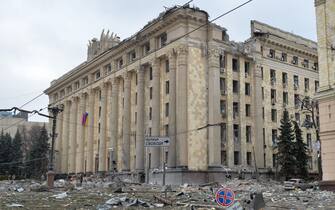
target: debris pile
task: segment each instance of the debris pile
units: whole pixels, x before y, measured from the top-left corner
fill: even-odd
[[[70,208],[71,209],[90,209],[105,210],[120,207],[163,208],[182,208],[191,209],[198,208],[207,209],[220,208],[215,200],[215,194],[218,189],[223,187],[231,189],[235,192],[235,199],[243,207],[247,209],[253,209],[259,206],[268,209],[275,209],[286,208],[290,209],[305,208],[319,209],[326,208],[334,208],[335,204],[335,196],[334,192],[322,191],[316,188],[304,190],[297,189],[286,191],[282,183],[274,181],[264,181],[232,179],[224,183],[218,183],[214,182],[200,185],[196,185],[186,184],[178,186],[163,186],[148,184],[135,183],[128,180],[111,180],[107,178],[96,178],[90,177],[81,181],[77,180],[67,180],[61,179],[55,181],[53,189],[48,189],[45,182],[40,182],[32,180],[12,181],[0,181],[0,196],[1,198],[0,209],[19,207],[23,207],[29,209],[43,208],[58,209]]]

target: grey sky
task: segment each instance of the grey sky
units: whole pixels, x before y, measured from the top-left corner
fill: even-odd
[[[144,26],[147,22],[156,17],[163,11],[165,6],[181,5],[188,1],[166,0],[145,0],[139,1],[121,0],[101,0],[97,1],[81,0],[29,0],[0,0],[0,70],[1,74],[0,87],[0,108],[6,108],[23,104],[39,94],[49,86],[50,81],[60,76],[85,60],[88,40],[94,37],[99,37],[102,29],[108,29],[117,34],[123,39],[133,34]],[[316,41],[316,28],[315,23],[314,0],[254,0],[254,1],[240,9],[220,19],[216,23],[227,28],[231,40],[242,41],[248,38],[250,34],[250,20],[254,19]],[[239,0],[194,0],[191,4],[207,11],[212,19],[245,1]],[[39,109],[47,106],[48,98],[44,96],[24,107],[28,109]],[[46,120],[39,117],[33,117],[32,120]]]

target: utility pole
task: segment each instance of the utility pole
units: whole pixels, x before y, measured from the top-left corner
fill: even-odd
[[[52,140],[51,143],[51,148],[50,153],[48,170],[47,175],[47,180],[48,186],[49,188],[53,188],[54,184],[54,176],[55,176],[53,160],[54,160],[54,149],[55,139],[57,135],[56,132],[57,114],[64,110],[57,107],[49,107],[48,109],[52,114],[52,116],[50,117],[52,120],[52,132],[51,136]]]

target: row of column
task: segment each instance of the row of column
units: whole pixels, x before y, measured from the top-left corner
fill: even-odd
[[[95,119],[95,108],[99,105],[95,99],[98,88],[89,90],[78,97],[74,97],[63,104],[63,112],[59,115],[57,132],[59,134],[57,139],[56,148],[58,152],[57,159],[58,170],[65,173],[94,172],[94,137],[98,135],[99,143],[98,149],[99,163],[98,171],[107,171],[107,140],[108,132],[110,132],[110,146],[112,149],[111,161],[114,163],[121,162],[123,171],[130,171],[131,116],[131,78],[132,72],[127,72],[122,77],[116,77],[112,80],[111,85],[105,83],[100,86],[101,95],[100,100],[101,112],[100,119]],[[176,75],[176,58],[173,52],[169,56],[169,127],[170,143],[168,155],[168,167],[175,167],[178,159],[179,165],[186,165],[187,161],[187,155],[180,155],[177,159],[176,150],[176,102],[176,90],[177,86]],[[142,65],[137,70],[137,105],[136,110],[137,114],[136,133],[136,150],[135,169],[138,171],[143,171],[145,166],[145,152],[144,148],[145,122],[145,74],[146,66]],[[152,136],[160,136],[160,114],[161,116],[160,103],[161,98],[160,91],[161,81],[160,68],[160,59],[155,59],[151,64],[153,73],[152,88],[153,88],[152,103]],[[122,138],[119,140],[119,101],[120,93],[119,86],[122,79],[124,83],[124,102],[123,111]],[[161,165],[160,148],[151,148],[151,167],[156,168]],[[186,79],[186,62],[180,62],[179,66],[182,71],[182,80]],[[84,112],[88,112],[88,122],[85,124],[81,124],[82,117]],[[183,141],[178,145],[187,150],[186,137]],[[181,129],[186,130],[186,117],[183,116],[184,123],[180,125]],[[100,133],[96,134],[96,125],[99,120],[100,124]],[[186,104],[181,100],[179,105],[184,107],[184,113],[186,113]],[[109,103],[111,107],[110,115],[108,118],[107,109]],[[118,157],[118,147],[122,147],[120,157]],[[186,101],[186,86],[185,90],[182,94]],[[107,126],[107,119],[109,119],[109,129]],[[108,100],[108,93],[110,93],[110,100]]]

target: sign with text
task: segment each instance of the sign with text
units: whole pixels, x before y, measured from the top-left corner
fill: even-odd
[[[170,138],[168,137],[145,137],[145,142],[144,146],[147,147],[165,147],[169,146],[170,140]]]

